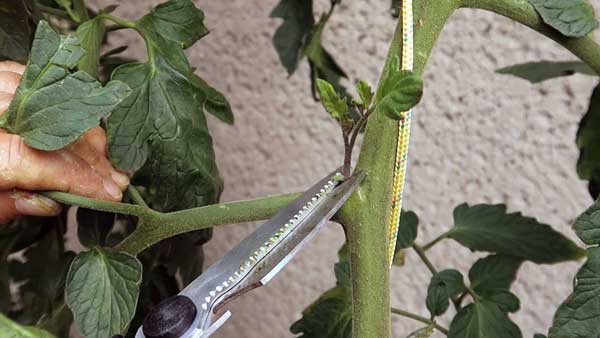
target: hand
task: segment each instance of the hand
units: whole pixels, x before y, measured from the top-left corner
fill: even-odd
[[[105,132],[99,126],[87,132],[77,141],[62,150],[47,152],[36,150],[25,145],[21,137],[7,133],[0,129],[0,225],[22,215],[49,216],[57,215],[60,211],[60,204],[32,191],[54,190],[72,193],[88,197],[120,202],[123,192],[129,184],[129,178],[112,167],[107,157],[107,145]],[[5,61],[0,63],[0,114],[4,113],[8,108],[19,83],[25,67],[15,62]]]

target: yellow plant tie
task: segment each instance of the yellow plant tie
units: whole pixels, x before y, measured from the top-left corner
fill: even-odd
[[[407,164],[407,159],[410,133],[411,115],[411,111],[404,113],[404,118],[399,122],[397,146],[396,149],[392,197],[392,213],[390,218],[389,233],[388,257],[391,266],[395,252],[396,240],[401,212],[404,186]],[[413,5],[412,0],[401,0],[402,45],[401,69],[413,71],[414,56],[413,25]]]

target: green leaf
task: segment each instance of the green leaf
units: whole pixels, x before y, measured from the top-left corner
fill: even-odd
[[[139,258],[143,263],[143,281],[140,290],[140,295],[135,315],[133,319],[130,323],[127,338],[131,337],[135,335],[135,328],[142,326],[146,315],[159,303],[166,298],[172,296],[180,291],[178,284],[177,279],[169,273],[168,268],[163,265],[155,265],[153,261],[155,253],[155,245],[139,254]]]
[[[140,170],[134,177],[134,182],[148,187],[153,193],[151,206],[161,211],[170,211],[184,209],[214,203],[218,198],[222,189],[222,183],[215,161],[212,143],[203,109],[204,105],[198,104],[199,97],[204,97],[203,84],[193,72],[180,46],[176,42],[167,40],[148,27],[144,16],[136,25],[144,34],[152,57],[147,63],[133,62],[118,67],[112,74],[112,78],[126,82],[132,89],[132,94],[118,106],[108,119],[107,128],[110,157],[114,164],[125,171],[134,172]]]
[[[401,11],[402,7],[402,0],[391,0],[390,9],[390,13],[392,17],[397,18],[400,16]]]
[[[27,61],[34,28],[34,24],[31,18],[30,12],[24,0],[3,0],[0,4],[0,60],[6,59],[16,61],[23,63]]]
[[[352,306],[350,290],[340,287],[336,287],[324,293],[317,301],[316,301],[303,311],[303,317],[291,325],[290,331],[295,334],[301,334],[297,337],[308,338],[350,338],[352,335]]]
[[[418,233],[418,229],[419,221],[418,216],[414,212],[402,210],[401,215],[399,221],[398,232],[396,240],[396,250],[409,248],[413,245]]]
[[[404,266],[406,261],[406,253],[405,249],[402,249],[396,248],[392,262],[393,265],[396,266]]]
[[[362,105],[366,108],[370,107],[373,100],[374,94],[370,85],[366,82],[362,80],[361,80],[356,84],[356,88],[358,93],[361,100]]]
[[[331,84],[325,80],[317,79],[316,83],[321,101],[324,107],[330,114],[335,120],[341,121],[345,119],[347,115],[348,109],[347,105],[346,100],[339,95]]]
[[[377,94],[375,111],[388,117],[395,120],[399,120],[404,117],[404,113],[414,107],[420,101],[423,91],[423,84],[421,78],[416,74],[409,71],[400,70],[399,58],[395,57],[387,67],[384,76],[381,86]]]
[[[140,262],[134,257],[126,253],[109,251],[96,247],[88,251],[80,253],[72,263],[67,275],[66,294],[66,301],[74,315],[75,321],[82,335],[87,338],[104,338],[119,334],[124,334],[127,327],[134,314],[137,303],[142,274],[142,267]]]
[[[577,164],[577,173],[581,179],[591,180],[600,174],[600,133],[597,131],[600,130],[600,85],[595,87],[592,93],[588,110],[580,122],[576,140],[577,145],[580,150],[580,153]]]
[[[594,247],[587,250],[588,259],[576,275],[574,283],[574,291],[559,307],[554,317],[553,324],[549,332],[548,338],[572,338],[597,337],[600,329],[600,247]]]
[[[582,37],[587,35],[598,27],[598,22],[595,18],[594,8],[585,0],[528,0],[535,8],[542,18],[544,22],[554,28],[567,37]]]
[[[523,261],[521,258],[505,255],[491,255],[476,261],[469,271],[470,287],[478,294],[485,294],[489,291],[499,289],[509,290],[512,283],[515,279],[518,271]]]
[[[205,111],[210,113],[224,122],[228,124],[234,124],[234,116],[229,103],[223,94],[211,86],[198,76],[195,76],[196,80],[196,85],[197,87],[203,95],[199,95],[198,99],[201,103]]]
[[[0,231],[0,257],[23,250],[38,242],[51,231],[55,232],[58,225],[59,218],[53,217],[45,217],[23,216],[18,218],[8,225],[4,225]]]
[[[184,285],[187,285],[202,273],[202,268],[204,260],[204,255],[202,247],[212,236],[211,231],[204,231],[190,232],[172,237],[164,241],[161,241],[158,249],[160,256],[157,263],[166,267],[169,275],[175,277],[178,272]],[[156,261],[156,258],[150,261]]]
[[[115,214],[111,213],[93,210],[79,207],[77,211],[77,234],[81,244],[89,248],[95,245],[106,246],[106,240],[109,234],[112,230],[115,222]]]
[[[204,15],[203,11],[197,8],[191,0],[170,0],[155,7],[151,11],[144,19],[144,25],[161,35],[166,39],[179,43],[183,48],[187,48],[191,46],[197,41],[209,33],[203,22],[204,20]]]
[[[349,260],[349,253],[348,246],[347,242],[342,245],[338,251],[338,258],[340,262],[347,261]]]
[[[282,18],[284,21],[276,31],[273,38],[273,42],[282,64],[290,75],[295,71],[302,55],[302,50],[307,39],[314,25],[313,8],[312,0],[303,1],[293,0],[281,0],[271,13],[270,17]]]
[[[71,11],[73,6],[72,1],[70,0],[54,0],[55,2],[66,10]]]
[[[87,8],[85,5],[84,0],[53,0],[58,4],[65,9],[69,16],[74,22],[79,23],[89,20],[89,16]]]
[[[67,306],[64,302],[64,297],[62,297],[61,301],[59,306],[55,306],[55,308],[52,313],[45,317],[43,319],[37,326],[59,337],[69,337],[69,333],[71,329],[73,322],[73,317],[72,312],[68,310]]]
[[[339,262],[335,264],[334,270],[337,282],[335,287],[322,294],[317,300],[303,311],[303,317],[291,326],[290,331],[295,334],[303,334],[298,337],[311,338],[350,338],[351,334],[352,310],[350,266],[348,259],[348,253],[347,246],[345,243],[338,252]]]
[[[123,45],[111,49],[102,54],[100,58],[103,59],[117,55],[127,50],[129,46]]]
[[[349,261],[342,261],[335,264],[334,269],[335,274],[337,282],[337,285],[350,290],[352,286],[351,281],[350,265]]]
[[[405,254],[404,249],[410,248],[413,245],[418,233],[418,225],[419,221],[418,217],[414,212],[410,211],[401,210],[401,215],[399,221],[398,232],[396,238],[396,243],[394,255],[392,263],[396,266],[403,266],[405,262]]]
[[[42,318],[46,317],[54,311],[62,301],[64,292],[66,274],[69,266],[75,255],[73,252],[63,252],[62,238],[58,237],[55,229],[46,233],[37,243],[25,249],[22,260],[10,260],[9,269],[12,280],[19,285],[17,292],[19,298],[24,300],[24,310],[18,318],[20,322],[29,324],[38,323]],[[54,226],[59,226],[57,221]]]
[[[423,91],[423,85],[418,75],[408,72],[402,71],[398,78],[395,79],[396,86],[378,102],[376,110],[391,119],[399,120],[405,117],[404,113],[418,104],[421,98]]]
[[[313,15],[313,1],[281,0],[271,13],[271,17],[277,17],[285,20],[277,30],[273,38],[273,42],[282,63],[290,75],[296,70],[299,62],[303,57],[307,56],[311,70],[312,92],[316,99],[317,84],[316,79],[323,79],[331,83],[338,92],[345,94],[345,90],[339,83],[341,78],[347,77],[345,73],[322,44],[322,34],[327,22],[332,15],[335,4],[332,3],[330,11],[322,15],[320,19],[316,24]]]
[[[585,244],[590,245],[596,245],[600,244],[600,198],[590,207],[582,214],[578,216],[574,223],[573,228],[577,235]]]
[[[496,303],[486,300],[482,300],[468,305],[460,310],[451,323],[449,330],[448,338],[522,338],[522,334],[518,326],[510,320],[506,313],[501,310]]]
[[[381,99],[391,91],[394,85],[394,79],[397,77],[401,70],[401,64],[399,56],[394,56],[390,61],[385,67],[382,75],[382,79],[377,91],[376,96],[376,102],[380,101]]]
[[[497,305],[501,311],[506,312],[515,312],[519,310],[520,306],[520,301],[516,295],[507,290],[503,289],[499,289],[495,290],[486,290],[486,293],[483,298]]]
[[[81,58],[78,63],[78,68],[81,70],[86,72],[96,78],[99,76],[100,55],[100,51],[105,32],[105,26],[102,17],[97,17],[93,19],[86,21],[78,27],[75,35],[80,42],[81,47],[85,50],[85,54]]]
[[[10,270],[13,280],[24,283],[18,287],[21,292],[30,292],[35,294],[38,303],[42,303],[46,304],[46,309],[50,310],[53,303],[57,300],[62,297],[66,274],[69,266],[74,257],[72,252],[63,253],[57,246],[55,233],[50,232],[36,245],[27,249],[24,254],[25,261],[12,260],[10,264]]]
[[[316,86],[316,79],[323,79],[332,84],[336,91],[345,95],[346,92],[344,87],[340,83],[340,79],[348,77],[343,70],[337,63],[329,52],[322,46],[322,34],[327,23],[332,13],[333,7],[332,10],[322,16],[318,23],[315,26],[307,40],[308,41],[303,52],[308,58],[311,71],[311,79],[313,83],[313,93]]]
[[[0,332],[2,332],[2,337],[5,338],[56,338],[46,331],[40,329],[35,327],[29,326],[23,326],[16,323],[12,321],[1,313],[0,314]]]
[[[0,126],[23,137],[26,144],[37,149],[49,151],[62,148],[74,141],[89,129],[99,125],[100,119],[110,113],[129,93],[129,88],[121,81],[111,81],[104,87],[87,73],[81,71],[71,74],[68,69],[75,66],[84,52],[75,37],[66,37],[58,35],[46,22],[41,21],[38,26],[28,64],[14,98],[8,110],[0,119]]]
[[[105,81],[110,78],[113,71],[120,66],[129,63],[138,61],[132,58],[116,56],[112,57],[110,56],[105,58],[101,58],[100,62],[101,62],[100,76],[103,81]]]
[[[502,74],[510,74],[529,81],[532,83],[539,83],[551,79],[565,76],[569,76],[577,73],[586,75],[599,76],[593,69],[583,62],[577,61],[565,61],[561,62],[547,61],[540,61],[538,62],[530,62],[511,66],[499,69],[495,72]]]
[[[432,316],[439,316],[446,312],[449,306],[449,299],[459,296],[465,289],[465,287],[462,274],[458,270],[448,269],[439,272],[432,276],[427,292],[426,305]]]
[[[505,205],[494,205],[482,204],[471,206],[462,203],[454,211],[454,226],[448,233],[448,237],[452,238],[464,246],[475,251],[485,251],[514,256],[537,263],[554,263],[578,259],[584,256],[584,251],[569,239],[545,224],[539,223],[536,219],[524,216],[520,213],[507,213]]]
[[[591,178],[589,179],[588,186],[588,190],[593,199],[597,199],[600,195],[600,170],[596,170],[598,171],[595,171]]]

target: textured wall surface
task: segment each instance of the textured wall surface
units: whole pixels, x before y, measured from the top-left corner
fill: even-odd
[[[427,93],[415,113],[405,207],[419,213],[422,226],[418,241],[425,242],[450,227],[453,208],[460,203],[506,203],[511,210],[534,216],[571,236],[568,224],[591,202],[584,183],[577,178],[574,168],[578,152],[574,143],[575,133],[595,81],[581,75],[533,86],[524,81],[494,73],[494,69],[515,63],[543,59],[560,60],[573,58],[555,44],[509,20],[480,11],[460,10],[448,23],[433,54],[425,76]],[[303,63],[298,72],[289,78],[280,64],[270,39],[280,20],[267,17],[277,0],[200,1],[211,34],[188,51],[192,63],[206,80],[226,94],[235,110],[236,124],[229,127],[210,117],[210,123],[220,168],[227,184],[222,200],[227,201],[302,190],[342,162],[342,145],[336,125],[310,96],[307,65]],[[306,306],[335,283],[332,269],[337,249],[343,244],[343,231],[332,223],[269,285],[242,298],[231,307],[233,316],[216,337],[291,337],[288,328]],[[354,81],[360,79],[376,82],[395,23],[388,14],[388,1],[345,1],[333,17],[325,35],[325,44]],[[535,332],[546,332],[555,309],[571,290],[571,279],[579,264],[575,263],[539,267],[527,262],[521,270],[514,289],[522,301],[522,310],[513,316],[528,338]],[[408,252],[406,266],[392,271],[393,305],[426,315],[424,300],[429,273],[413,253]],[[454,267],[466,272],[476,256],[454,243],[448,241],[431,250],[434,262],[439,269]],[[213,262],[254,228],[254,224],[224,226],[215,231],[215,238],[207,247],[209,262]],[[116,13],[134,19],[158,1],[135,0],[123,3]],[[126,43],[132,56],[144,57],[143,47],[136,35],[119,32],[111,41],[115,45]],[[404,337],[418,325],[404,318],[393,318],[394,337]],[[320,0],[317,10],[326,8],[328,1]],[[96,0],[95,5],[105,5],[116,1]]]

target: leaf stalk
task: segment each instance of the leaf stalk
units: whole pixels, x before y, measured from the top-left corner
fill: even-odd
[[[413,244],[412,248],[413,248],[419,257],[427,267],[432,274],[434,275],[438,272],[437,270],[433,264],[426,255],[425,250],[418,245],[417,244]]]
[[[438,243],[447,238],[448,238],[449,234],[449,232],[445,232],[430,242],[423,246],[422,245],[422,250],[425,252],[432,248],[434,246]]]
[[[72,21],[74,21],[72,19],[66,11],[37,3],[36,2],[36,7],[40,12],[48,14],[55,16]]]
[[[447,336],[449,334],[449,330],[446,328],[438,324],[433,320],[424,317],[401,309],[392,307],[391,309],[391,313],[398,315],[415,320],[421,322],[425,324],[431,325],[437,330],[441,332],[445,335]]]
[[[148,205],[136,187],[132,185],[128,185],[127,191],[128,195],[135,204],[141,206],[148,208],[150,207]]]
[[[165,239],[179,234],[221,225],[262,220],[267,219],[273,215],[280,209],[299,196],[298,193],[287,194],[265,197],[256,199],[224,203],[167,213],[161,213],[140,205],[112,202],[88,198],[60,192],[48,192],[43,194],[59,202],[95,210],[110,212],[134,216],[138,218],[138,226],[134,232],[117,245],[116,249],[135,255],[147,248]]]

